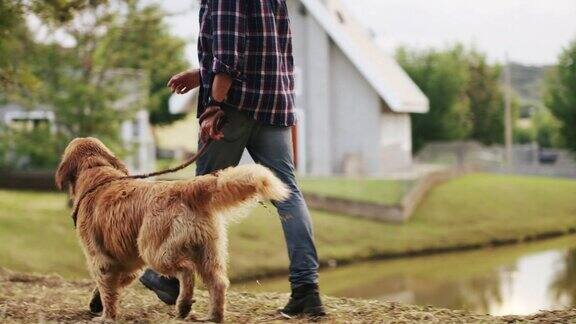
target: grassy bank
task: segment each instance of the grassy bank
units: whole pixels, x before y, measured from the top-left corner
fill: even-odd
[[[89,281],[65,281],[57,276],[46,277],[22,274],[0,273],[0,322],[7,323],[55,322],[62,323],[79,323],[90,322],[92,318],[86,309],[92,285]],[[391,323],[563,323],[570,323],[576,316],[576,310],[544,312],[529,316],[516,316],[496,317],[472,314],[464,311],[454,311],[426,306],[422,307],[394,303],[325,297],[324,299],[329,315],[318,322],[335,323]],[[310,322],[305,317],[287,321],[277,315],[275,310],[287,301],[288,294],[253,294],[230,292],[228,296],[228,309],[225,320],[230,323],[278,322],[303,323]],[[134,285],[128,288],[123,295],[120,308],[119,322],[175,323],[173,308],[160,303],[154,295]],[[197,302],[194,306],[195,313],[201,317],[207,313],[207,294],[199,290],[195,295]]]
[[[305,192],[310,192],[333,197],[342,198],[360,201],[384,204],[395,204],[400,202],[402,198],[409,190],[414,181],[389,180],[371,179],[315,178],[307,178],[300,180],[301,189]]]
[[[316,238],[320,256],[324,262],[333,259],[344,262],[381,256],[396,256],[420,252],[487,245],[495,241],[512,241],[549,232],[561,232],[576,227],[576,181],[530,177],[503,176],[484,174],[474,174],[451,181],[433,190],[417,210],[412,220],[405,225],[393,225],[320,212],[313,212]],[[0,191],[0,266],[20,271],[48,273],[58,273],[68,278],[80,278],[86,276],[83,258],[77,244],[63,194],[58,194]],[[287,260],[279,219],[270,211],[258,206],[251,217],[230,227],[230,267],[232,280],[286,271]]]

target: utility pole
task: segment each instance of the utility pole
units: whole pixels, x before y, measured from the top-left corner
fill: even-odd
[[[513,154],[512,150],[513,138],[512,111],[511,102],[512,92],[510,64],[509,59],[506,53],[506,58],[504,72],[504,81],[505,108],[504,128],[505,132],[505,163],[508,168],[512,168],[513,164]]]

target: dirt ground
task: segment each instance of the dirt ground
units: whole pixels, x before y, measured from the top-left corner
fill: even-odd
[[[0,270],[0,323],[39,323],[48,322],[75,323],[90,322],[92,317],[86,309],[92,285],[89,280],[75,281],[66,281],[56,276],[45,276],[17,273]],[[330,315],[316,322],[329,323],[576,323],[576,309],[561,311],[543,312],[530,316],[518,316],[496,317],[485,315],[478,315],[463,311],[456,311],[431,307],[424,307],[385,302],[324,297],[324,300]],[[305,323],[313,320],[306,318],[284,320],[277,315],[275,310],[287,301],[288,296],[283,294],[253,294],[230,292],[226,319],[227,323],[247,323],[270,322]],[[153,294],[134,284],[123,292],[118,322],[131,323],[179,323],[174,318],[174,309],[159,302]],[[199,290],[196,294],[197,303],[193,306],[195,312],[200,318],[206,313],[207,293]]]

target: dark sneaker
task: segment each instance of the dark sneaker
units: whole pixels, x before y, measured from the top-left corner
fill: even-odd
[[[179,294],[179,281],[175,278],[164,277],[150,269],[147,269],[144,273],[139,279],[142,284],[147,288],[155,292],[159,299],[170,306],[175,304]]]
[[[317,284],[308,284],[292,290],[292,294],[288,303],[284,308],[280,310],[281,315],[287,318],[292,318],[298,315],[306,315],[312,317],[318,317],[326,315],[326,313],[321,301]]]

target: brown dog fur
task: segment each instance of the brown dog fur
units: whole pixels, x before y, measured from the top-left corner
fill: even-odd
[[[199,274],[210,292],[210,320],[220,322],[224,319],[226,289],[229,284],[226,267],[227,257],[227,235],[225,227],[227,220],[223,215],[250,205],[260,199],[284,200],[290,194],[285,185],[267,169],[258,165],[248,165],[223,170],[215,174],[196,177],[192,180],[178,181],[119,180],[102,186],[84,198],[78,212],[77,229],[91,274],[96,283],[93,298],[101,297],[104,308],[102,319],[112,320],[116,319],[119,290],[134,280],[138,271],[145,265],[164,275],[177,277],[180,281],[180,292],[175,311],[180,318],[187,318],[192,306],[195,273]],[[56,173],[56,183],[61,188],[68,186],[74,203],[86,191],[101,181],[127,175],[127,168],[102,142],[94,138],[79,138],[72,141],[66,149]]]

